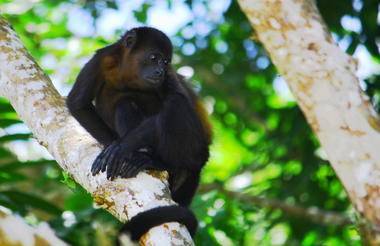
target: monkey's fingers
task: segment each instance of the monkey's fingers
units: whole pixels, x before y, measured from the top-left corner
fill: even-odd
[[[102,167],[101,168],[100,163],[95,161],[92,165],[91,167],[91,171],[92,175],[95,175],[101,171]]]
[[[99,171],[103,172],[106,171],[106,170],[110,164],[114,162],[114,157],[118,151],[119,149],[117,144],[119,143],[115,142],[114,142],[100,153],[98,157],[95,160],[93,165],[94,169],[93,174],[95,173],[95,174],[99,172]]]
[[[95,175],[101,171],[103,172],[105,168],[105,167],[102,166],[101,158],[98,158],[101,156],[99,155],[95,160],[93,164],[92,163],[91,171],[92,175]]]
[[[129,160],[129,158],[116,158],[107,168],[107,173],[110,180],[111,178],[111,180],[117,177],[122,177],[122,169],[123,163],[127,160]]]
[[[127,163],[130,159],[129,155],[127,156],[125,156],[125,154],[119,151],[120,152],[115,153],[111,155],[109,160],[108,161],[107,171],[110,177],[114,177],[121,176],[121,173],[123,162],[127,161]]]
[[[102,167],[100,167],[95,163],[93,163],[91,167],[91,172],[93,176],[97,174],[98,172],[99,174],[99,172],[101,168]]]
[[[131,176],[135,176],[140,172],[147,169],[151,166],[152,162],[153,161],[149,158],[142,158],[140,162],[132,168],[131,167],[130,174]]]
[[[102,162],[102,158],[97,157],[92,165],[91,171],[93,176],[94,175],[95,175],[101,171],[102,172],[104,172],[106,167],[105,163]]]
[[[112,144],[111,145],[104,149],[102,151],[96,158],[92,166],[91,171],[93,175],[95,175],[101,171],[104,172],[106,168],[106,163],[103,161],[105,156],[106,156],[111,149],[112,148],[109,148]]]
[[[107,166],[107,178],[108,180],[112,180],[120,176],[120,167],[122,164],[122,162],[121,161],[117,161],[115,162],[109,163]]]
[[[104,172],[108,164],[113,162],[114,161],[114,157],[119,150],[119,146],[117,142],[114,142],[109,146],[99,155],[97,159],[101,162],[102,170]]]
[[[122,172],[123,170],[123,177],[133,177],[137,175],[140,171],[148,169],[161,169],[163,168],[156,167],[151,157],[145,154],[138,153],[136,157],[131,160],[125,168],[123,167]]]
[[[120,173],[120,177],[124,178],[128,178],[126,177],[125,176],[125,171],[127,168],[128,164],[128,160],[123,160],[122,164],[121,162]]]
[[[122,177],[127,178],[135,177],[139,172],[139,171],[143,170],[142,167],[147,160],[145,159],[147,158],[135,158],[129,162],[126,162],[122,170]]]
[[[120,168],[120,177],[124,178],[128,178],[130,177],[126,176],[126,172],[128,171],[130,167],[129,163],[131,160],[126,159],[124,160],[123,161]]]
[[[136,166],[130,170],[130,171],[129,175],[133,176],[137,176],[138,173],[144,170],[150,169],[152,166],[149,162],[148,164],[145,160],[145,162],[142,162],[140,166]],[[150,162],[152,162],[151,160]]]

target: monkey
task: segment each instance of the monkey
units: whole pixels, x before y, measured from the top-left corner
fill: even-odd
[[[132,240],[136,241],[152,227],[168,222],[178,222],[185,225],[193,237],[197,227],[197,221],[189,206],[198,186],[201,171],[208,159],[212,135],[211,126],[206,112],[200,100],[184,78],[175,72],[171,64],[173,53],[172,43],[165,34],[157,29],[149,27],[137,27],[128,31],[116,42],[97,51],[81,70],[67,98],[67,106],[74,117],[104,148],[92,164],[91,171],[93,175],[104,171],[110,181],[118,177],[127,178],[133,177],[143,170],[166,170],[169,175],[169,186],[173,199],[178,205],[154,208],[136,215],[125,224],[121,231],[130,233]]]

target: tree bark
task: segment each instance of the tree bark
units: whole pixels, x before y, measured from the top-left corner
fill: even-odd
[[[347,191],[352,202],[359,213],[366,218],[371,232],[365,235],[371,245],[380,245],[380,154],[379,150],[380,142],[380,130],[379,119],[368,98],[360,88],[358,79],[355,74],[357,67],[357,61],[339,49],[333,40],[317,9],[314,0],[239,0],[239,4],[256,31],[258,39],[262,42],[280,73],[287,82],[298,103],[321,143],[333,168]]]
[[[110,212],[121,221],[127,221],[138,213],[156,207],[176,204],[170,199],[166,172],[141,172],[136,178],[124,179],[117,179],[113,181],[107,181],[105,173],[95,176],[91,175],[90,168],[92,163],[101,150],[99,145],[79,124],[69,113],[64,100],[57,92],[49,79],[38,66],[22,44],[17,35],[6,20],[0,17],[0,95],[8,99],[16,111],[18,115],[27,125],[41,145],[45,146],[61,167],[92,195],[96,204]],[[193,241],[185,226],[175,223],[168,223],[153,228],[141,238],[140,245],[193,245]]]
[[[11,214],[8,210],[1,206],[0,207],[0,245],[15,245],[24,246],[35,245],[58,246],[69,246],[67,244],[57,237],[55,236],[54,232],[47,223],[41,222],[37,227],[33,227],[27,224],[21,217]]]

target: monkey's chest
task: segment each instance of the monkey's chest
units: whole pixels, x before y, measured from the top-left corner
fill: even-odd
[[[116,121],[120,119],[119,115],[125,116],[125,121],[131,120],[132,121],[142,120],[146,118],[150,117],[156,114],[161,110],[162,104],[161,100],[159,96],[152,93],[143,93],[131,92],[113,91],[113,93],[103,93],[97,96],[95,104],[96,110],[99,115],[106,123],[110,128],[115,129],[116,124],[117,125],[121,123]],[[108,89],[104,91],[109,92]]]
[[[127,92],[122,96],[121,101],[125,101],[133,103],[134,107],[134,109],[144,116],[144,118],[150,117],[159,113],[162,107],[162,100],[157,94],[151,93],[145,93]]]

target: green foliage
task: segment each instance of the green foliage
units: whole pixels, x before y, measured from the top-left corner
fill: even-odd
[[[65,172],[62,172],[63,178],[63,180],[61,180],[62,183],[67,185],[69,188],[74,189],[76,188],[76,184],[74,180],[70,178],[69,174]]]
[[[356,227],[352,225],[323,224],[315,222],[306,216],[298,216],[280,209],[263,205],[242,197],[215,190],[202,189],[206,185],[217,185],[246,196],[267,199],[275,199],[282,204],[317,208],[336,212],[344,216],[351,213],[353,209],[343,188],[325,158],[323,152],[285,83],[278,76],[263,47],[251,39],[254,32],[235,1],[227,2],[223,8],[223,1],[191,0],[184,3],[193,16],[172,37],[177,57],[174,61],[175,68],[190,67],[195,71],[191,81],[202,96],[211,114],[214,128],[214,143],[211,148],[211,159],[203,172],[201,189],[191,205],[201,223],[195,241],[198,245],[361,245]],[[33,215],[40,220],[48,220],[62,238],[73,245],[112,245],[119,223],[109,214],[99,209],[94,209],[88,194],[56,166],[55,161],[22,159],[16,146],[30,142],[30,134],[22,130],[18,131],[20,121],[8,102],[0,99],[0,127],[4,130],[0,136],[0,204],[26,217]],[[119,27],[112,28],[114,36],[101,36],[99,21],[108,10],[119,10],[121,1],[60,1],[44,0],[22,11],[18,5],[18,13],[5,12],[5,16],[12,24],[33,56],[51,77],[62,83],[72,82],[87,59],[95,50],[112,42],[123,32]],[[336,1],[318,0],[318,6],[329,28],[347,53],[353,54],[361,48],[368,52],[368,58],[379,73],[380,62],[379,49],[376,43],[380,33],[378,20],[378,1],[344,0]],[[130,7],[125,15],[130,15],[133,23],[148,24],[150,13],[162,5],[163,1],[144,1],[140,6]],[[88,14],[96,35],[78,34],[70,28],[70,14],[79,9]],[[370,73],[362,84],[377,109],[380,105],[380,76]],[[166,8],[171,12],[180,5],[179,1],[168,0]],[[346,20],[359,24],[360,28],[347,27]],[[1,1],[0,9],[12,1]]]
[[[17,211],[23,214],[26,212],[26,209],[34,208],[57,216],[61,214],[62,212],[60,209],[53,204],[37,197],[37,196],[30,195],[26,193],[13,190],[8,190],[0,193],[1,198],[2,196],[2,200],[6,201],[13,204],[22,205],[21,211]],[[31,208],[26,208],[29,207]]]
[[[137,21],[142,22],[146,22],[147,20],[147,11],[151,6],[150,4],[146,4],[144,3],[141,8],[140,10],[133,11],[134,15],[137,20]]]

